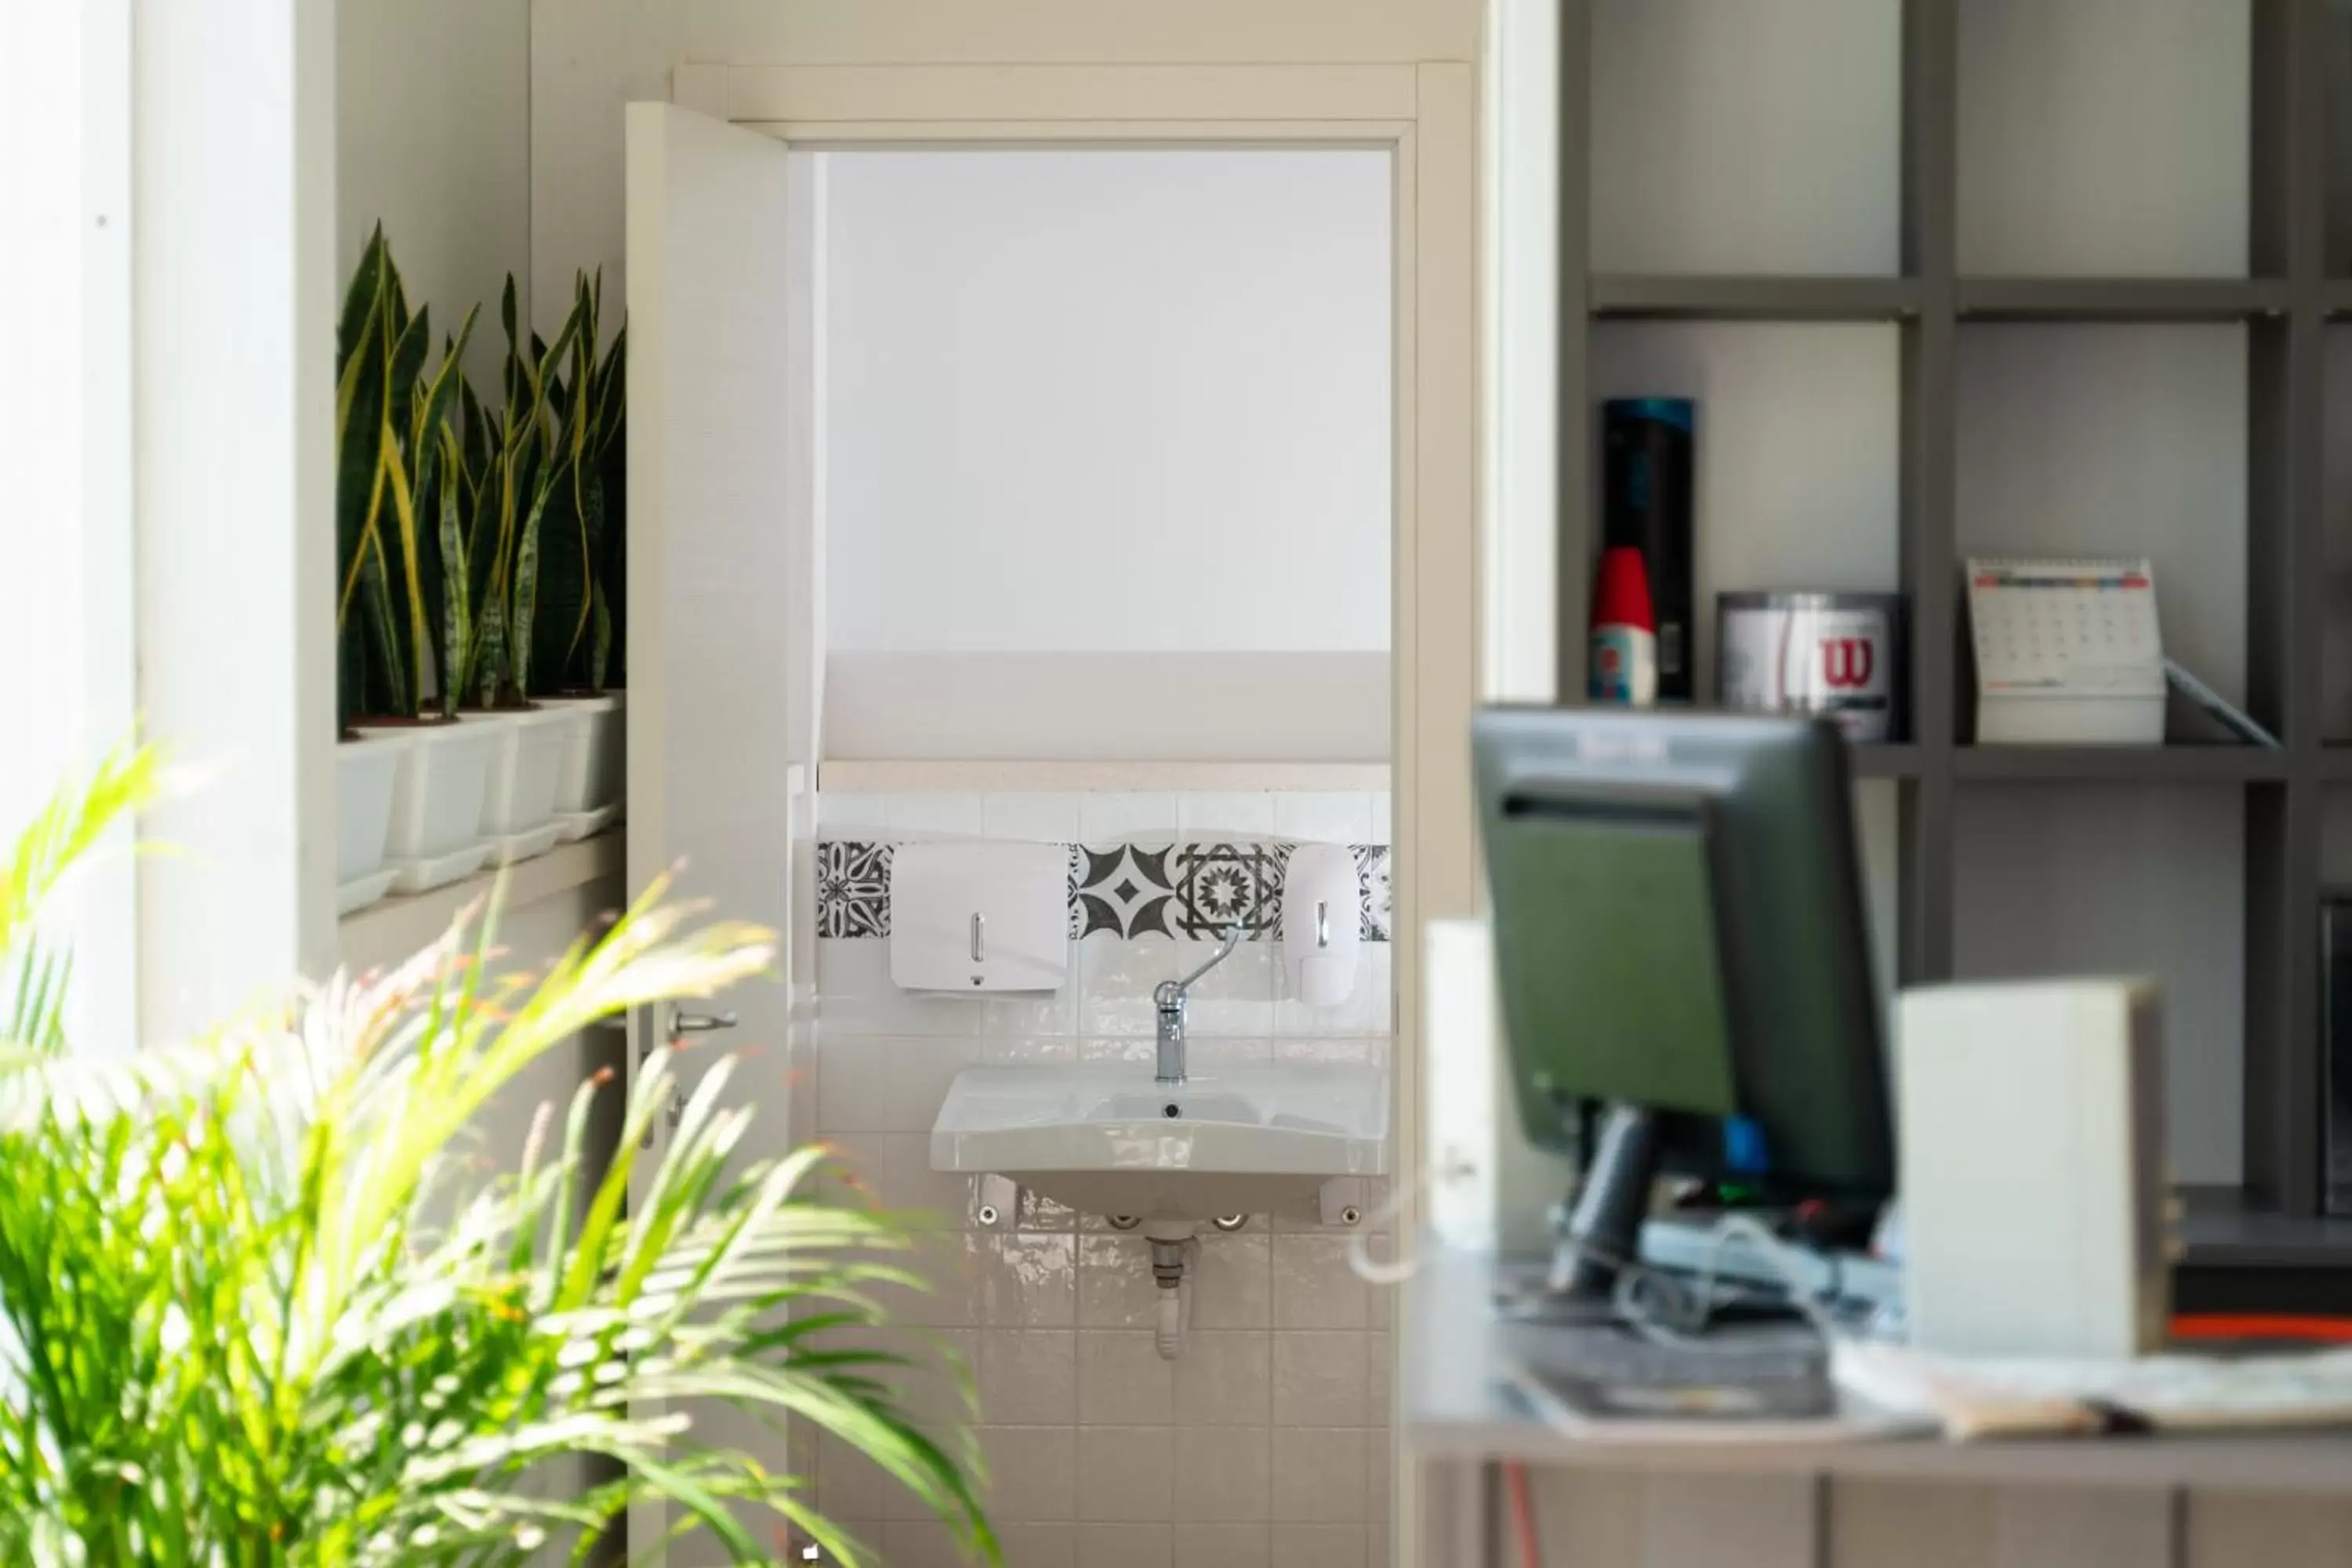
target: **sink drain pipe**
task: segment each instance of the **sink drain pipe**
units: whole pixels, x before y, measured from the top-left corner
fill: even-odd
[[[1200,1247],[1196,1237],[1188,1235],[1153,1235],[1150,1238],[1153,1275],[1158,1288],[1156,1296],[1157,1349],[1162,1359],[1174,1360],[1182,1354],[1188,1331],[1193,1280],[1192,1267]]]

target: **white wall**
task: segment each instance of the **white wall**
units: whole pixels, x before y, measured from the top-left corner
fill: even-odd
[[[833,648],[866,651],[1366,651],[1388,646],[1391,504],[1390,165],[1372,151],[1028,151],[861,152],[832,155],[826,222],[828,620]]]
[[[502,358],[497,301],[508,273],[530,286],[531,40],[529,0],[339,0],[337,51],[338,288],[347,281],[373,226],[382,221],[414,302],[430,305],[437,334],[454,331],[470,306],[483,307],[467,367],[478,378],[492,374]],[[560,315],[569,301],[568,277],[551,303]]]
[[[532,160],[530,195],[533,318],[543,331],[560,323],[576,272],[604,270],[608,302],[625,300],[623,108],[631,100],[668,100],[672,67],[682,58],[688,9],[686,0],[530,0],[530,106]],[[608,331],[618,327],[621,312],[607,309]]]

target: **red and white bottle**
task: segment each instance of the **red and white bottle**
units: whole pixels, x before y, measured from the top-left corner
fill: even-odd
[[[1649,707],[1656,701],[1658,683],[1656,621],[1643,555],[1636,545],[1615,545],[1603,550],[1597,567],[1590,627],[1589,697],[1596,703]]]

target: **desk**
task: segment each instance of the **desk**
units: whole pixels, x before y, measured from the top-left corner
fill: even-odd
[[[2154,1439],[1954,1445],[1934,1440],[1769,1445],[1567,1436],[1528,1415],[1496,1375],[1518,1342],[1542,1330],[1495,1321],[1487,1305],[1498,1265],[1487,1258],[1430,1247],[1404,1301],[1403,1442],[1428,1475],[1425,1562],[1432,1568],[1517,1563],[1516,1546],[1496,1523],[1495,1461],[1517,1460],[1529,1467],[1546,1568],[2352,1568],[2352,1432],[2219,1439]]]

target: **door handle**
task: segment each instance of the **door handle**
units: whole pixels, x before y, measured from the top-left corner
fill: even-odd
[[[739,1026],[739,1014],[731,1010],[713,1015],[693,1014],[681,1009],[673,1009],[670,1037],[677,1038],[687,1035],[730,1030]]]

